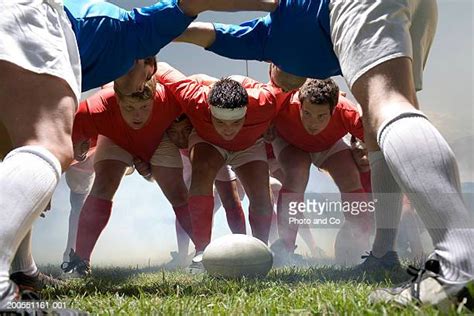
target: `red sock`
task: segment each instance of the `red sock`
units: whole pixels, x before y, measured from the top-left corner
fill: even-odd
[[[239,203],[236,207],[229,209],[225,209],[227,221],[230,229],[234,234],[246,234],[246,228],[245,217],[241,204]]]
[[[289,202],[300,202],[304,201],[304,193],[297,193],[287,189],[283,187],[279,193],[277,207],[277,214],[278,230],[279,238],[283,240],[287,250],[290,252],[294,252],[296,245],[296,239],[298,231],[298,225],[294,224],[289,225]],[[291,217],[301,218],[302,214],[298,211],[297,214]]]
[[[203,251],[210,242],[211,238],[212,223],[214,202],[214,197],[211,195],[198,195],[196,196],[190,196],[188,200],[189,209],[192,223],[193,239],[196,249],[196,251]]]
[[[363,232],[369,233],[372,228],[374,219],[373,211],[371,212],[369,211],[370,207],[368,205],[369,197],[365,190],[361,188],[350,192],[341,192],[341,202],[351,203],[351,211],[354,211],[354,213],[348,212],[344,212],[345,219],[350,221],[357,225],[361,230]]]
[[[268,214],[259,214],[255,212],[249,207],[249,222],[252,232],[253,237],[258,238],[266,244],[268,244],[268,241],[271,224],[272,216],[272,211]]]
[[[193,240],[192,223],[188,205],[189,205],[187,202],[186,204],[181,206],[175,207],[173,207],[176,217],[182,229],[187,233],[189,237]]]
[[[76,252],[81,259],[90,261],[91,254],[101,233],[107,224],[111,214],[112,208],[112,201],[102,199],[91,196],[88,196],[81,211],[77,235],[76,248]]]
[[[372,192],[371,179],[371,172],[369,171],[361,173],[360,172],[360,177],[361,183],[366,193],[370,193]]]

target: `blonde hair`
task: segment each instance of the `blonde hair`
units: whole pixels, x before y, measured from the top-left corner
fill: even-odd
[[[114,85],[114,91],[116,96],[119,103],[133,103],[145,101],[153,99],[156,92],[156,80],[154,76],[151,79],[146,82],[143,91],[139,92],[136,92],[130,95],[125,95],[120,92]]]

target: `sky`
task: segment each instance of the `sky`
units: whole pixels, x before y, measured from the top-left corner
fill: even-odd
[[[439,18],[437,32],[424,73],[424,89],[418,96],[422,108],[452,146],[457,155],[460,166],[462,181],[474,181],[474,139],[473,114],[474,92],[473,80],[474,8],[472,0],[438,0]],[[170,259],[169,253],[176,249],[176,239],[174,231],[174,215],[170,206],[156,184],[149,183],[134,174],[125,177],[115,197],[112,217],[97,244],[92,257],[92,265],[135,265],[160,264]],[[63,178],[53,197],[52,208],[45,219],[40,219],[35,223],[33,233],[33,253],[37,262],[43,264],[48,263],[57,265],[61,263],[66,241],[69,210],[69,190]],[[217,77],[246,73],[245,61],[238,61],[227,59],[188,44],[180,44],[172,43],[160,51],[158,58],[169,63],[186,74],[204,73]],[[197,18],[201,21],[239,23],[264,14],[263,13],[204,13]],[[313,168],[307,191],[312,192],[338,192],[330,178]],[[334,231],[326,229],[313,232],[318,246],[331,253]],[[267,64],[250,61],[249,66],[249,76],[261,81],[267,81]],[[222,209],[216,214],[213,236],[217,237],[229,233],[225,223],[224,213]],[[153,4],[155,1],[138,1],[117,0],[111,1],[126,9]],[[335,78],[342,90],[350,92],[342,78]],[[249,202],[245,199],[244,204],[245,212]],[[305,247],[299,242],[304,253]]]

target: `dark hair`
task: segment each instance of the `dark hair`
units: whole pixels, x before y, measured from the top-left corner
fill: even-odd
[[[184,113],[180,114],[174,121],[176,123],[182,122],[183,121],[187,119],[188,118],[186,114]]]
[[[117,88],[117,85],[114,84],[114,91],[119,101],[126,102],[139,102],[148,100],[152,100],[154,98],[156,91],[156,81],[154,77],[151,78],[151,79],[146,82],[143,91],[139,92],[135,92],[130,95],[125,95],[120,92]]]
[[[146,57],[144,60],[144,64],[153,66],[153,74],[155,74],[157,70],[157,61],[156,56],[149,56],[151,57]]]
[[[238,82],[232,79],[228,78],[222,78],[213,85],[210,91],[208,99],[209,104],[217,107],[229,109],[238,108],[242,108],[248,104],[248,95],[246,89]]]
[[[329,104],[330,111],[332,112],[334,108],[337,104],[339,99],[339,88],[335,82],[331,79],[320,80],[318,79],[308,79],[303,86],[299,89],[299,99],[301,103],[306,100],[312,104]]]

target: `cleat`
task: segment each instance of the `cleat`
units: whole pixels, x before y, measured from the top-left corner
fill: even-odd
[[[72,248],[69,255],[71,261],[67,262],[63,262],[61,265],[61,268],[64,272],[61,277],[64,279],[69,278],[83,278],[89,276],[91,273],[91,267],[89,261],[81,259],[74,251]]]
[[[199,252],[197,252],[195,256],[192,260],[191,264],[188,266],[187,271],[189,273],[195,275],[201,274],[205,273],[205,269],[203,264],[202,262],[203,252],[201,251]]]
[[[377,270],[402,270],[402,268],[397,252],[393,251],[389,251],[383,256],[379,258],[375,257],[371,251],[364,255],[360,258],[365,259],[365,261],[354,268],[354,270],[364,272],[362,271],[369,272]]]
[[[8,287],[4,293],[0,295],[0,313],[4,311],[8,312],[8,310],[3,310],[1,309],[6,309],[8,307],[8,303],[18,301],[21,299],[19,289],[17,285],[14,282],[10,281]]]
[[[184,255],[179,253],[175,251],[171,251],[170,254],[172,258],[169,262],[163,266],[167,269],[173,269],[184,268],[190,265],[192,261],[192,255]]]
[[[47,287],[51,287],[56,288],[64,284],[63,282],[48,275],[44,274],[39,271],[37,271],[34,275],[30,276],[22,272],[17,272],[10,275],[10,279],[17,284],[21,292],[28,290],[28,291],[39,292],[43,289]]]
[[[393,302],[402,305],[407,305],[412,303],[420,305],[434,305],[439,307],[443,310],[448,310],[451,305],[460,303],[470,309],[474,308],[474,295],[473,291],[474,285],[474,281],[464,282],[447,282],[440,279],[440,264],[437,260],[429,259],[421,270],[411,266],[406,271],[413,277],[412,280],[393,288],[387,288],[377,289],[369,295],[369,303],[382,303]]]

